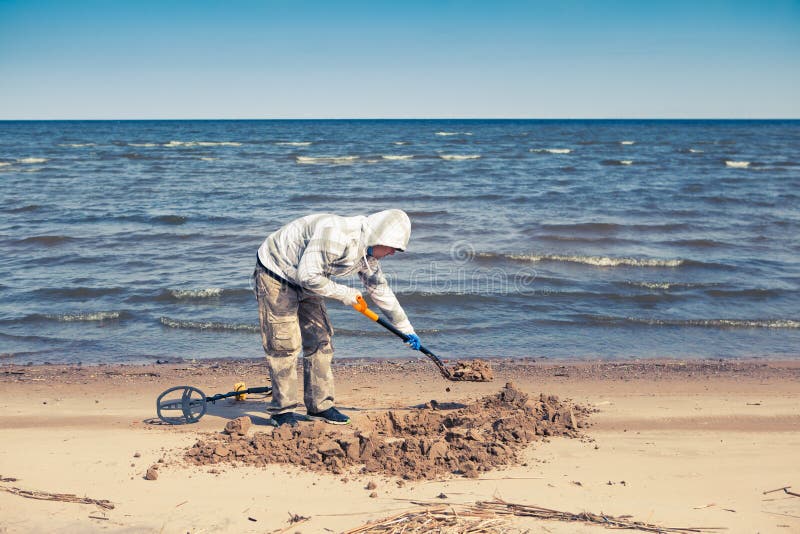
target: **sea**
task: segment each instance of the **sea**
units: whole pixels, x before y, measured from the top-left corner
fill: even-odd
[[[273,231],[294,218],[317,212],[363,215],[389,208],[405,209],[413,223],[409,250],[382,260],[383,268],[424,345],[443,359],[486,357],[618,360],[660,358],[796,358],[800,352],[800,120],[758,120],[151,120],[143,121],[0,121],[0,363],[132,363],[263,357],[251,278],[258,246]],[[383,328],[337,301],[328,301],[337,357],[420,358]]]

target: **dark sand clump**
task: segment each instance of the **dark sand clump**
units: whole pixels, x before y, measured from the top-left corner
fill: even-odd
[[[250,437],[236,433],[212,435],[199,441],[185,453],[185,458],[190,464],[201,465],[228,463],[262,466],[272,463],[288,463],[338,474],[355,467],[363,473],[391,475],[413,480],[437,478],[451,473],[474,477],[493,468],[518,463],[520,451],[532,441],[548,436],[580,437],[578,429],[584,426],[589,410],[543,394],[533,400],[509,382],[498,394],[484,397],[471,404],[450,410],[433,401],[423,408],[406,411],[390,411],[363,417],[350,427],[333,427],[320,422],[302,424],[294,428],[285,425],[270,432],[259,432]]]
[[[449,369],[452,376],[457,380],[468,381],[487,382],[493,380],[493,373],[491,367],[488,362],[478,359],[466,361],[458,361],[453,368]]]

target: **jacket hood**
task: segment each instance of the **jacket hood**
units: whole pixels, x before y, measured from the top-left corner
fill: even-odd
[[[411,230],[411,224],[408,216],[404,211],[397,209],[391,209],[375,213],[367,217],[366,223],[367,227],[366,244],[369,246],[382,245],[391,247],[405,252],[410,236]]]

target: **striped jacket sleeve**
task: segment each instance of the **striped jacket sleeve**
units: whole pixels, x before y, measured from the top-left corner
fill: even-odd
[[[319,226],[315,231],[305,248],[299,261],[297,269],[297,279],[300,285],[318,295],[343,301],[347,296],[355,292],[353,289],[329,279],[329,267],[334,264],[346,261],[349,253],[347,236],[341,231],[331,226]]]
[[[394,326],[406,334],[413,334],[414,330],[406,314],[389,285],[377,259],[373,258],[369,258],[361,261],[367,265],[362,265],[363,268],[359,270],[359,276],[370,297],[392,323]]]

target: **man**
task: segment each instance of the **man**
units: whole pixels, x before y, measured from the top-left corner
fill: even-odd
[[[314,214],[294,220],[267,237],[258,250],[256,270],[254,274],[263,346],[269,366],[272,386],[272,403],[267,407],[276,425],[295,425],[310,418],[334,424],[348,424],[350,419],[335,408],[334,387],[331,363],[333,358],[332,329],[324,302],[325,297],[336,299],[349,306],[354,305],[361,296],[359,291],[329,279],[357,273],[370,297],[396,327],[409,336],[407,342],[413,349],[419,350],[420,340],[386,280],[378,260],[406,249],[410,235],[410,220],[405,212],[393,208],[368,216],[343,217],[331,214]],[[303,355],[304,402],[309,417],[298,414],[296,356],[302,347]]]

